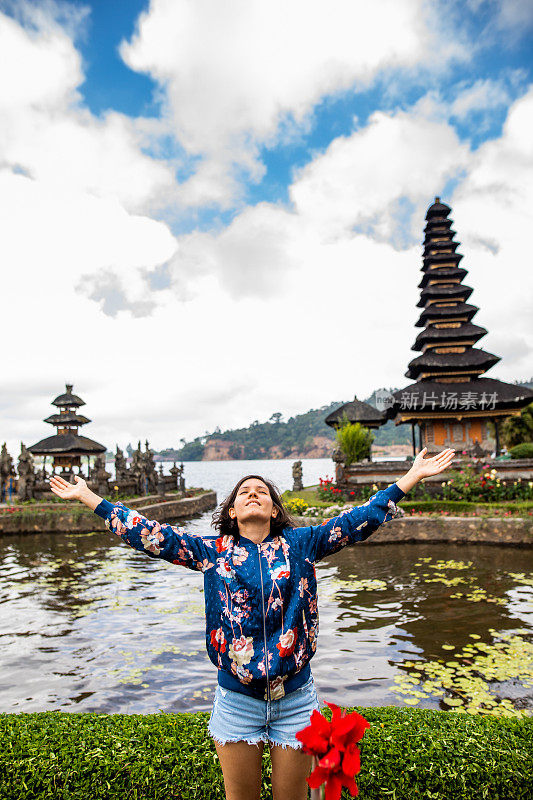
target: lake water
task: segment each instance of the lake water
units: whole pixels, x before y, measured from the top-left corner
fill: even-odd
[[[493,713],[516,714],[533,713],[533,555],[531,550],[475,545],[422,544],[354,545],[317,564],[320,622],[318,649],[311,662],[320,698],[343,705],[400,705],[433,708],[467,707]],[[143,557],[106,531],[92,534],[31,535],[3,537],[0,559],[0,712],[59,710],[117,713],[210,710],[218,672],[205,653],[202,574]],[[187,484],[215,487],[220,500],[245,473],[256,472],[274,480],[282,491],[292,485],[291,461],[205,462],[185,464]],[[311,484],[332,473],[332,461],[307,459],[303,462],[304,484]],[[208,531],[211,512],[185,523],[192,531]]]
[[[184,462],[184,472],[187,486],[203,487],[212,489],[217,492],[217,496],[219,503],[230,492],[240,478],[248,474],[258,474],[271,480],[282,492],[293,487],[292,468],[295,459],[282,459],[278,460],[260,460]],[[330,459],[302,459],[302,475],[304,487],[318,484],[319,478],[334,477],[335,473],[335,463]],[[163,462],[164,472],[168,474],[168,470],[173,466],[170,462]]]

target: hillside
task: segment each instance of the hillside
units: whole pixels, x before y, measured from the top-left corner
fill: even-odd
[[[335,432],[323,421],[331,412],[347,401],[339,401],[283,420],[281,412],[274,412],[268,421],[260,423],[257,419],[245,428],[222,431],[217,427],[213,432],[184,443],[180,449],[167,448],[158,454],[164,458],[182,461],[295,458],[310,458],[331,457]],[[411,453],[411,425],[396,426],[393,421],[389,421],[374,432],[373,454],[406,455]],[[527,381],[512,381],[516,384],[533,388],[533,378]],[[375,391],[363,401],[375,406]],[[388,387],[388,391],[395,392],[398,388]]]
[[[262,423],[256,420],[246,428],[222,431],[218,428],[213,432],[186,443],[179,449],[165,449],[159,454],[163,457],[186,461],[207,460],[257,459],[280,458],[312,458],[329,457],[332,451],[335,432],[323,422],[327,416],[346,401],[337,401],[330,404],[284,420],[280,412],[273,413],[268,421]],[[410,443],[410,431],[404,426],[398,429],[391,421],[375,432],[375,446],[396,445],[406,445]]]

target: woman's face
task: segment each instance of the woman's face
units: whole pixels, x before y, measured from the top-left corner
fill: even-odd
[[[233,506],[229,510],[229,514],[231,518],[236,519],[238,523],[244,523],[250,521],[261,521],[268,522],[277,515],[278,509],[274,504],[268,488],[264,482],[255,478],[253,479],[248,479],[240,485],[235,498]]]

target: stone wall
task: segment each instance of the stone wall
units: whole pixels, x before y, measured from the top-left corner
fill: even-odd
[[[0,515],[0,536],[35,533],[81,533],[105,530],[104,520],[79,503],[50,503],[16,507],[15,513],[5,512]],[[215,508],[217,504],[216,492],[208,491],[189,498],[171,499],[159,495],[133,499],[124,504],[151,519],[156,519],[160,522],[173,523]]]
[[[412,466],[412,462],[406,461],[360,462],[347,467],[337,463],[336,480],[336,485],[348,490],[357,487],[365,486],[371,488],[373,484],[389,484],[396,481],[406,473]],[[497,477],[504,481],[525,480],[533,480],[533,459],[518,459],[496,460],[488,459],[484,461],[473,462],[477,472],[487,472],[495,468]],[[442,490],[441,483],[451,478],[453,474],[449,469],[437,475],[423,479],[424,488],[432,495],[441,496]],[[453,464],[453,470],[463,469],[466,464],[473,464],[472,459],[463,459],[456,457]],[[484,464],[490,465],[485,469]]]
[[[528,547],[533,547],[533,520],[529,518],[514,518],[450,517],[426,516],[419,515],[395,518],[384,524],[366,540],[359,544],[378,544],[424,542],[474,543]],[[309,517],[295,517],[299,526],[319,525],[321,520]]]

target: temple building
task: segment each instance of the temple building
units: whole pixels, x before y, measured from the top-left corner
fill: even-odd
[[[469,302],[473,289],[462,282],[468,273],[460,264],[463,256],[457,252],[459,242],[454,241],[455,233],[449,216],[451,209],[437,198],[427,211],[424,244],[420,300],[417,304],[422,310],[416,326],[423,329],[417,336],[412,349],[421,353],[410,361],[405,376],[415,381],[394,393],[384,414],[396,424],[411,423],[413,438],[413,454],[416,454],[415,425],[419,427],[419,448],[427,447],[429,452],[437,452],[448,446],[475,455],[489,455],[494,448],[496,457],[500,452],[499,425],[507,416],[520,414],[520,410],[533,401],[533,390],[487,377],[483,374],[500,361],[500,357],[475,346],[488,331],[472,321],[479,308]],[[490,420],[495,425],[495,449],[487,424]]]
[[[73,384],[66,384],[66,392],[55,398],[51,403],[60,410],[48,417],[44,421],[56,427],[56,434],[44,439],[33,445],[29,446],[27,450],[36,456],[53,456],[53,471],[59,467],[63,473],[72,473],[74,466],[78,468],[78,474],[81,470],[81,457],[86,456],[89,463],[89,457],[105,454],[107,448],[103,445],[78,433],[80,427],[92,421],[86,417],[77,413],[77,409],[86,403],[80,398],[72,393]]]

